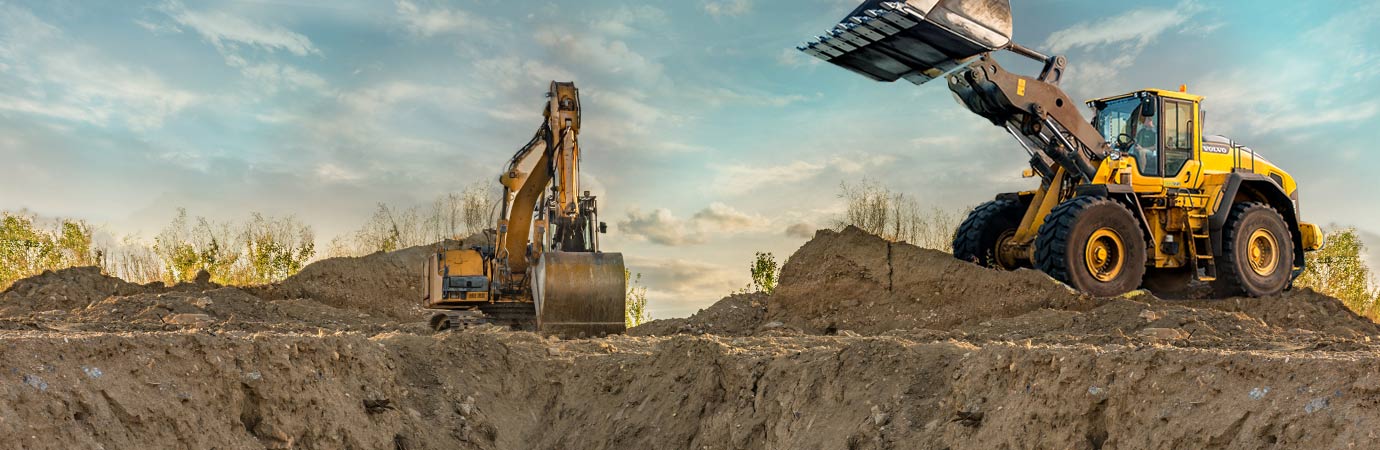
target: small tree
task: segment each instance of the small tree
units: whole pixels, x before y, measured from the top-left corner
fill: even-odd
[[[1351,309],[1359,314],[1373,316],[1380,307],[1377,303],[1380,293],[1374,286],[1373,274],[1362,258],[1365,247],[1354,228],[1345,228],[1328,232],[1322,248],[1307,255],[1307,268],[1295,281],[1295,287],[1310,287],[1319,292],[1338,298]]]
[[[634,278],[629,270],[625,269],[625,284],[626,294],[625,317],[625,325],[629,328],[637,326],[650,320],[650,314],[646,311],[647,301],[647,287],[640,285],[641,274],[639,272]]]
[[[55,229],[46,227],[32,215],[23,212],[17,213],[4,212],[0,217],[0,290],[19,279],[38,274],[46,270],[56,270],[69,267],[97,265],[99,261],[99,252],[94,249],[92,227],[82,221],[61,219],[57,220]]]
[[[243,233],[249,267],[243,277],[246,284],[262,284],[280,281],[298,272],[315,253],[314,235],[311,227],[300,224],[292,217],[277,219],[267,218],[255,212]]]
[[[772,253],[768,252],[756,252],[754,261],[750,267],[750,273],[752,281],[751,288],[753,292],[761,292],[769,294],[773,292],[777,284],[778,270],[778,265]]]

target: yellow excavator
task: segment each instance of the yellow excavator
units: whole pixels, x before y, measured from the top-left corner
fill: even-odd
[[[880,82],[904,79],[918,85],[942,77],[961,104],[1014,137],[1031,159],[1024,176],[1040,178],[1038,189],[1002,194],[974,209],[954,234],[954,256],[985,266],[1008,269],[1034,267],[1078,289],[1096,296],[1113,296],[1142,286],[1156,292],[1174,292],[1195,279],[1211,283],[1218,295],[1266,296],[1287,289],[1305,266],[1305,252],[1320,248],[1323,235],[1317,226],[1300,220],[1298,187],[1293,177],[1249,148],[1222,136],[1204,135],[1203,97],[1176,90],[1147,89],[1086,102],[1095,115],[1088,121],[1059,85],[1067,63],[1063,56],[1049,56],[1011,41],[1013,26],[1009,0],[866,0],[826,33],[798,47],[804,53]],[[1037,77],[1009,73],[992,56],[1002,49],[1044,65]]]
[[[429,324],[438,331],[487,323],[569,337],[592,337],[625,332],[625,272],[622,254],[599,251],[599,235],[607,232],[607,225],[598,221],[596,197],[579,189],[581,153],[578,141],[581,109],[578,89],[570,82],[551,82],[543,120],[534,137],[511,158],[499,179],[502,195],[496,228],[486,231],[487,244],[458,249],[439,249],[425,266],[423,306],[434,311]]]

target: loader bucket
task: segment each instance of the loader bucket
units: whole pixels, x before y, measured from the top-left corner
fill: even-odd
[[[622,253],[580,252],[553,252],[542,253],[533,271],[532,290],[536,308],[538,332],[566,337],[592,337],[623,333],[625,328],[626,283]]]
[[[903,78],[918,85],[940,77],[983,54],[1010,46],[1013,26],[1009,0],[900,0],[896,1],[866,0],[831,30],[798,47],[800,51],[878,81],[891,82]]]

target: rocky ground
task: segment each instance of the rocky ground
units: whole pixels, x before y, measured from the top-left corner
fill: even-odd
[[[787,261],[776,293],[731,296],[689,318],[653,321],[618,337],[568,341],[490,327],[432,334],[417,307],[419,268],[428,248],[317,262],[279,285],[239,289],[201,281],[176,286],[134,285],[79,267],[22,280],[0,296],[0,441],[17,448],[357,448],[361,449],[768,448],[813,449],[878,448],[1373,448],[1380,422],[1380,349],[1372,342],[1380,328],[1330,298],[1303,289],[1272,298],[1173,301],[1138,292],[1117,298],[1087,298],[1035,271],[1000,272],[982,269],[938,253],[848,230],[822,231]]]

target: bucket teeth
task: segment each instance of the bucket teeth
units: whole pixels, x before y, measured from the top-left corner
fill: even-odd
[[[851,52],[857,50],[858,47],[849,43],[842,39],[836,39],[831,36],[822,35],[817,37],[822,44],[827,44],[845,53]]]
[[[832,58],[830,56],[814,48],[808,44],[804,44],[797,46],[797,50],[798,50],[808,55],[824,60],[828,60]]]
[[[960,68],[982,54],[998,50],[1008,45],[1011,32],[1009,0],[909,0],[903,1],[863,0],[861,4],[824,34],[798,48],[803,52],[875,80],[887,82],[904,79],[916,84],[928,82]]]
[[[872,43],[872,41],[857,33],[855,33],[843,24],[838,24],[832,32],[832,35],[838,38],[841,38],[858,47],[863,47]]]
[[[881,18],[882,11],[878,10],[870,10],[865,11],[866,17],[864,23],[870,27],[878,30],[888,35],[893,35],[901,32],[901,30],[897,28],[887,21]]]
[[[878,41],[885,38],[887,34],[883,34],[880,30],[874,30],[868,26],[867,22],[857,16],[848,18],[850,23],[851,23],[850,30],[865,37],[866,38],[873,41]]]

